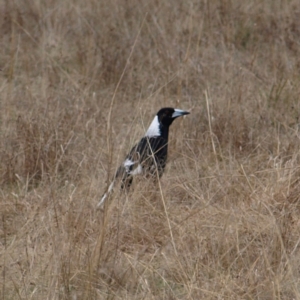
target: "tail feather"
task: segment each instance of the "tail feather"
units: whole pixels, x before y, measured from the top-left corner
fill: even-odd
[[[97,205],[97,209],[101,208],[108,197],[112,191],[114,186],[114,182],[113,180],[109,187],[107,191],[102,197],[98,204]]]
[[[111,193],[113,189],[116,182],[118,183],[121,179],[121,189],[128,189],[132,183],[133,177],[131,176],[142,173],[142,167],[139,163],[136,168],[133,170],[133,166],[137,164],[129,159],[126,159],[124,163],[119,167],[113,179],[113,180],[109,186],[108,190],[106,191],[97,205],[97,209],[101,208]]]

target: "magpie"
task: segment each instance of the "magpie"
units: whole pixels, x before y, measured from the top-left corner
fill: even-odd
[[[97,206],[97,209],[101,207],[113,189],[116,180],[121,179],[121,189],[128,189],[132,183],[134,175],[143,175],[146,177],[155,177],[153,178],[161,177],[165,168],[167,159],[169,127],[175,119],[181,116],[189,114],[189,112],[179,109],[175,109],[170,107],[166,107],[159,110],[149,127],[144,136],[131,150],[120,167],[117,170],[111,183],[108,188],[107,192],[103,195]]]

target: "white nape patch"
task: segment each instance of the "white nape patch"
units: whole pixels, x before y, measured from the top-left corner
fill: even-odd
[[[158,116],[156,115],[153,120],[148,129],[145,135],[145,136],[149,137],[160,136],[161,132],[160,131],[160,124],[158,118]]]
[[[137,175],[138,175],[143,173],[143,169],[141,164],[138,164],[137,168],[135,168],[132,172],[131,170],[130,175],[134,175],[132,176]]]

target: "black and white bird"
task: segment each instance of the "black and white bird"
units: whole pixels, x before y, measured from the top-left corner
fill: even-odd
[[[143,175],[147,177],[151,176],[156,177],[161,177],[165,168],[167,159],[169,127],[176,118],[189,114],[189,112],[183,110],[167,107],[159,110],[149,127],[144,136],[131,150],[120,167],[118,169],[106,193],[102,197],[96,208],[99,208],[103,205],[108,196],[112,191],[117,180],[121,179],[121,188],[124,189],[124,188],[128,189],[132,183],[134,175]]]

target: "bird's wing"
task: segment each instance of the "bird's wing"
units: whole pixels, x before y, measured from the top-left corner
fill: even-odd
[[[133,147],[129,154],[126,158],[124,165],[128,167],[129,174],[132,175],[140,174],[144,172],[146,173],[149,172],[154,173],[157,166],[159,170],[164,168],[167,154],[167,142],[164,138],[160,137],[144,137],[138,144]]]
[[[123,181],[125,179],[129,176],[132,176],[142,174],[144,169],[146,165],[150,163],[151,159],[153,163],[152,154],[156,152],[157,148],[157,138],[148,138],[144,137],[134,146],[126,157],[125,160],[118,169],[116,174],[116,178],[121,177]]]
[[[158,168],[159,176],[161,176],[166,163],[167,153],[167,142],[164,138],[160,137],[145,137],[140,140],[140,142],[134,146],[126,157],[124,162],[120,166],[117,171],[112,182],[109,187],[107,192],[103,195],[100,201],[97,206],[98,208],[102,206],[106,199],[113,189],[114,185],[117,180],[121,179],[122,183],[121,188],[129,188],[132,182],[134,176],[139,174],[148,173],[155,175]]]

